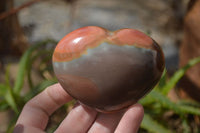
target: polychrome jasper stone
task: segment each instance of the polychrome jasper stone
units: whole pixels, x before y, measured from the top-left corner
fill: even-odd
[[[162,74],[164,67],[164,55],[159,45],[151,38],[145,34],[135,29],[122,29],[112,32],[100,27],[92,26],[88,26],[75,30],[64,37],[56,46],[53,56],[53,66],[56,77],[63,88],[73,97],[83,104],[91,107],[103,112],[110,112],[126,108],[135,103],[153,88],[159,80]]]

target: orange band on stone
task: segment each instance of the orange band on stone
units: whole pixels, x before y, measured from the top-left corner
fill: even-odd
[[[137,30],[131,29],[122,29],[114,32],[110,32],[103,28],[94,26],[87,26],[89,27],[84,27],[76,30],[70,33],[63,38],[58,44],[55,49],[53,56],[53,60],[54,62],[58,62],[69,61],[78,58],[87,51],[88,48],[94,48],[100,45],[103,41],[108,42],[111,44],[118,45],[131,45],[148,49],[154,49],[153,42],[153,41],[150,37],[143,33]]]

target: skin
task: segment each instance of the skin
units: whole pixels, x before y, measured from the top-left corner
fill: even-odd
[[[92,133],[136,133],[138,130],[140,125],[143,118],[144,112],[143,107],[139,104],[135,104],[131,106],[127,109],[119,112],[104,114],[106,113],[99,113],[95,110],[91,108],[83,106],[84,105],[77,104],[69,113],[56,130],[55,133],[87,133],[85,132]],[[14,133],[44,133],[50,116],[55,111],[64,104],[72,100],[72,99],[60,85],[61,84],[55,84],[47,88],[42,92],[26,103],[19,117],[14,130]]]

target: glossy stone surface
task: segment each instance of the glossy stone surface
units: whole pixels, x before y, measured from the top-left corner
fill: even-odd
[[[55,49],[53,56],[53,65],[56,76],[59,82],[70,95],[84,104],[103,112],[109,112],[119,110],[127,107],[135,103],[155,86],[162,74],[164,67],[164,57],[161,49],[155,41],[148,36],[141,32],[133,29],[123,29],[113,32],[108,31],[102,28],[94,26],[88,26],[75,30],[64,37],[58,44]]]

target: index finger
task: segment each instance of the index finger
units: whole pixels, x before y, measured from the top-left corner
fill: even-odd
[[[28,127],[32,127],[36,129],[39,129],[44,130],[48,122],[49,118],[50,115],[56,110],[64,104],[72,99],[65,91],[61,86],[60,84],[55,84],[51,86],[50,86],[43,91],[28,102],[25,105],[20,115],[16,124],[16,125],[20,125],[21,128],[23,125],[23,128]]]

